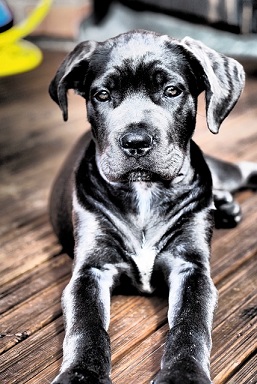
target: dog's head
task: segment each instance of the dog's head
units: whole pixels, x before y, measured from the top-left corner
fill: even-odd
[[[73,89],[86,99],[88,118],[91,124],[94,140],[96,144],[96,158],[99,169],[104,178],[110,181],[137,180],[149,180],[156,178],[171,180],[181,172],[184,161],[188,154],[189,142],[195,127],[198,94],[205,90],[206,96],[207,125],[213,133],[217,133],[222,122],[238,100],[244,84],[244,72],[241,65],[236,61],[218,53],[201,43],[190,38],[186,38],[180,41],[154,33],[145,31],[132,31],[100,43],[89,41],[81,43],[69,54],[60,67],[50,86],[50,95],[59,105],[63,113],[64,120],[68,120],[67,90]]]

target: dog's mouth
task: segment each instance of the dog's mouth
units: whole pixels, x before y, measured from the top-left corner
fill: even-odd
[[[138,170],[130,172],[127,175],[128,180],[131,182],[140,182],[140,181],[144,182],[148,182],[153,181],[154,175],[153,173],[148,171],[142,170]]]
[[[162,175],[157,174],[157,173],[142,169],[136,169],[138,170],[134,170],[127,173],[124,178],[124,181],[135,182],[157,182],[165,180],[167,180],[160,176]]]

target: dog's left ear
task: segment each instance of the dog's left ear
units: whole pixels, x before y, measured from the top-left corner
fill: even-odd
[[[202,68],[204,73],[204,85],[206,101],[207,124],[211,132],[218,133],[220,125],[233,108],[239,97],[244,86],[245,74],[242,66],[235,60],[218,53],[200,42],[186,36],[181,42],[183,47],[192,56],[196,59]]]
[[[98,43],[94,41],[87,41],[77,45],[74,49],[63,61],[49,87],[49,91],[50,95],[54,101],[58,104],[62,111],[64,121],[68,121],[68,110],[67,91],[70,89],[75,89],[79,94],[82,83],[85,79],[87,71],[90,58],[95,50]]]

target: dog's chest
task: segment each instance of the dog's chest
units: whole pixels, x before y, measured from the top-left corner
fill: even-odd
[[[137,209],[137,214],[131,215],[130,219],[131,227],[129,224],[127,229],[128,249],[128,253],[137,269],[138,275],[138,285],[140,290],[144,292],[150,293],[154,290],[151,284],[151,279],[155,261],[158,251],[158,244],[159,240],[163,234],[164,230],[160,217],[152,210],[152,202],[155,192],[154,188],[148,188],[142,183],[134,183],[134,188],[136,193]]]
[[[170,223],[163,219],[156,208],[156,201],[160,192],[156,187],[147,187],[142,183],[134,183],[135,203],[134,210],[131,206],[131,213],[127,214],[123,213],[122,207],[120,213],[117,215],[111,205],[96,202],[96,208],[101,211],[110,226],[111,231],[109,232],[107,227],[102,225],[100,216],[89,212],[82,207],[75,196],[73,202],[74,209],[79,226],[77,232],[77,252],[81,257],[82,264],[91,255],[94,249],[95,257],[102,254],[101,247],[105,247],[104,242],[106,238],[114,233],[121,239],[120,244],[123,244],[119,252],[123,253],[127,262],[124,266],[124,272],[129,275],[134,285],[141,291],[147,293],[153,293],[153,288],[151,285],[151,280],[156,258],[160,251],[160,241],[164,236]],[[114,261],[102,259],[100,255],[101,263],[117,263],[117,256]],[[108,244],[113,243],[110,237]]]

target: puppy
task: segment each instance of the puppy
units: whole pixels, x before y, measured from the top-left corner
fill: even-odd
[[[249,184],[255,164],[228,164],[209,157],[204,158],[199,148],[191,139],[195,128],[198,95],[205,90],[208,128],[216,134],[222,122],[238,100],[244,84],[244,71],[239,63],[218,53],[199,42],[187,37],[181,41],[147,31],[132,31],[100,43],[89,41],[79,44],[64,60],[50,86],[50,95],[61,108],[64,120],[68,119],[67,90],[73,89],[86,100],[87,114],[92,130],[81,138],[64,165],[53,187],[50,205],[50,211],[53,228],[67,253],[74,257],[74,266],[71,279],[64,291],[62,300],[66,331],[63,347],[63,361],[60,372],[53,384],[67,383],[110,384],[111,357],[108,330],[110,315],[110,299],[112,290],[126,281],[143,294],[151,294],[164,284],[169,290],[168,333],[160,371],[152,383],[211,384],[209,362],[213,313],[217,297],[210,275],[210,245],[213,227],[214,203],[216,204],[216,219],[219,224],[235,225],[240,219],[240,209],[230,193]]]

